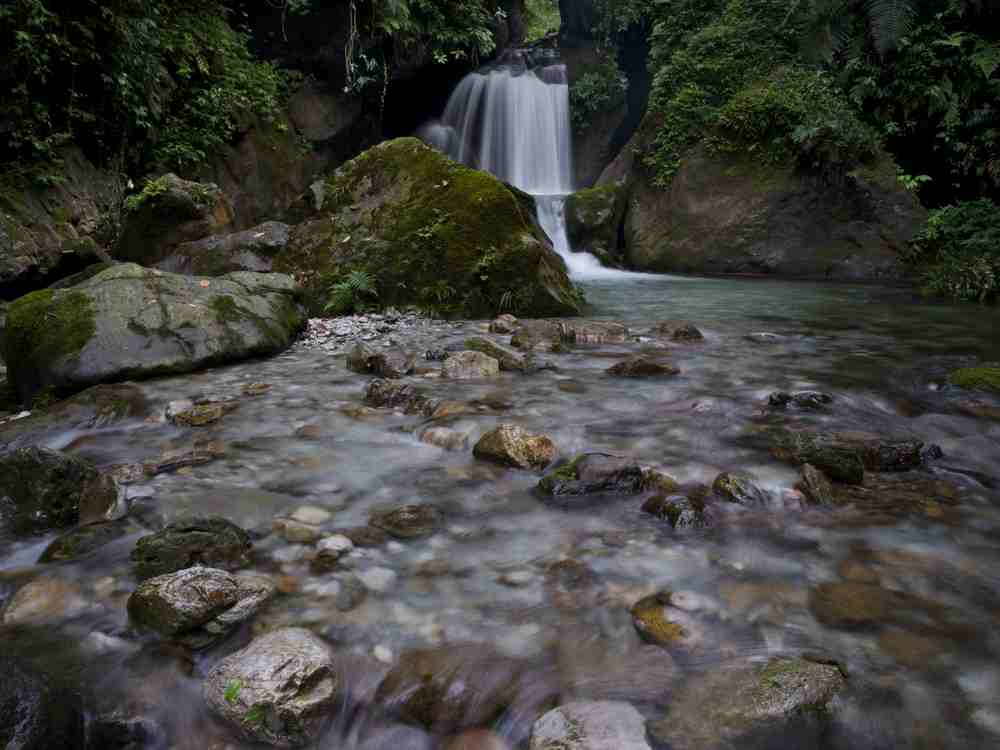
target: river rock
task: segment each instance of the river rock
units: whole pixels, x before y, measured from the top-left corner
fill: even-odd
[[[559,352],[564,351],[565,347],[563,343],[563,327],[558,321],[539,319],[519,320],[517,328],[510,341],[512,347],[528,352],[540,351],[545,352]]]
[[[684,495],[678,494],[674,495],[657,495],[650,498],[642,505],[641,510],[669,523],[675,529],[703,528],[710,525],[709,519],[704,510],[704,503],[695,501]]]
[[[521,669],[517,662],[498,655],[482,644],[460,644],[438,649],[421,649],[405,652],[378,688],[376,700],[407,722],[420,725],[435,732],[448,733],[467,728],[487,726],[516,698]]]
[[[809,598],[809,606],[818,621],[830,627],[842,629],[874,629],[890,623],[905,621],[910,611],[933,611],[937,609],[925,600],[900,592],[887,589],[875,584],[867,584],[850,581],[823,583],[812,589]]]
[[[542,470],[556,458],[557,448],[549,437],[529,433],[519,426],[511,424],[501,424],[493,430],[483,435],[474,447],[473,454],[479,458],[526,470]]]
[[[8,315],[5,357],[10,366],[9,379],[25,404],[47,388],[58,392],[78,390],[99,382],[189,372],[209,366],[277,353],[289,346],[305,323],[304,310],[299,306],[297,286],[291,277],[279,274],[234,273],[211,279],[177,275],[129,264],[115,265],[72,287],[31,293],[11,304]]]
[[[268,579],[258,576],[236,576],[222,570],[204,567],[193,567],[152,578],[142,583],[130,596],[127,605],[130,618],[135,622],[158,632],[164,636],[198,648],[203,647],[224,636],[240,624],[250,619],[275,594],[275,587]]]
[[[252,545],[248,533],[223,517],[181,519],[168,525],[158,532],[139,538],[131,554],[139,578],[144,579],[162,575],[198,565],[208,566],[231,571],[246,565]]]
[[[932,518],[944,517],[947,508],[957,505],[960,501],[960,488],[944,479],[912,472],[898,473],[866,474],[863,485],[833,485],[833,502],[837,505],[849,505],[863,512],[868,520],[873,521],[881,519],[892,522],[904,515],[916,513]]]
[[[629,703],[604,701],[597,702],[582,701],[565,704],[552,710],[540,717],[532,727],[530,750],[651,750],[646,738],[645,718]]]
[[[20,588],[9,601],[3,613],[3,624],[8,625],[41,625],[52,624],[75,618],[87,611],[89,606],[79,586],[74,582],[50,576],[39,576]]]
[[[704,336],[700,330],[692,323],[688,321],[672,321],[662,321],[655,326],[654,330],[657,335],[668,337],[673,341],[681,343],[692,343],[704,341]]]
[[[5,676],[0,682],[0,746],[10,750],[55,750],[59,748],[79,748],[84,746],[85,736],[84,718],[79,698],[75,691],[58,686],[45,675],[12,655],[0,653],[0,672]]]
[[[637,632],[647,642],[679,651],[693,652],[702,647],[705,641],[705,635],[702,628],[692,615],[676,607],[671,606],[670,592],[661,592],[641,599],[631,608],[632,620]]]
[[[518,324],[518,319],[514,316],[510,314],[502,314],[496,318],[490,323],[489,330],[491,333],[502,334],[512,334],[517,330]]]
[[[107,519],[117,508],[119,494],[117,484],[111,476],[100,472],[87,461],[61,452],[39,447],[15,449],[0,456],[0,519],[18,535],[28,535]]]
[[[871,433],[854,431],[834,432],[816,432],[801,430],[780,429],[773,432],[771,436],[772,452],[779,458],[798,464],[810,463],[836,481],[851,484],[861,484],[864,479],[864,471],[886,472],[903,471],[922,465],[924,442],[911,439],[887,439]]]
[[[497,359],[477,351],[463,351],[451,355],[444,361],[442,371],[445,377],[452,379],[488,378],[499,376],[500,364]]]
[[[651,736],[677,750],[701,750],[705,748],[733,750],[748,747],[817,747],[834,698],[847,684],[838,667],[792,658],[777,657],[766,663],[725,668],[715,667],[710,671],[686,680],[676,695],[665,718],[649,725]]]
[[[45,549],[39,559],[40,563],[64,562],[83,558],[99,550],[108,544],[127,535],[134,527],[127,518],[104,522],[89,524],[77,527],[53,540]]]
[[[629,330],[624,324],[611,321],[571,320],[560,323],[560,337],[568,343],[576,345],[595,345],[618,344],[626,343],[629,339],[630,334]]]
[[[476,337],[465,340],[465,350],[477,351],[496,359],[499,363],[500,370],[520,372],[527,372],[531,367],[531,362],[528,356],[519,352],[512,348],[495,342],[483,337]]]
[[[474,729],[465,731],[449,740],[443,750],[512,750],[506,741],[499,735],[491,731],[479,729]]]
[[[368,407],[402,409],[406,414],[426,413],[432,413],[436,404],[411,384],[394,382],[390,380],[378,379],[369,383],[365,388],[364,402]]]
[[[834,491],[833,486],[821,470],[810,464],[806,463],[801,467],[801,479],[795,486],[807,499],[811,503],[815,505],[832,505],[834,501]]]
[[[771,393],[768,397],[768,405],[774,408],[785,408],[789,406],[805,410],[819,410],[833,402],[833,395],[816,391],[800,391],[795,393],[779,392]]]
[[[442,523],[442,517],[440,512],[435,506],[428,504],[409,504],[387,511],[373,514],[369,522],[371,526],[380,529],[397,538],[404,539],[410,539],[429,536],[436,532]]]
[[[439,426],[434,426],[423,430],[419,433],[418,438],[423,443],[451,451],[462,451],[467,448],[469,440],[469,434],[451,428]]]
[[[569,496],[602,493],[636,494],[642,491],[645,485],[643,471],[639,465],[629,458],[599,453],[587,453],[576,456],[571,462],[562,465],[548,473],[540,481],[538,487],[545,494],[553,496]]]
[[[415,358],[397,349],[377,350],[363,343],[356,343],[348,353],[346,362],[348,369],[361,374],[371,374],[390,379],[399,379],[414,372]]]
[[[283,748],[303,747],[317,740],[335,713],[341,686],[329,647],[321,639],[304,629],[286,628],[258,637],[243,649],[224,658],[210,670],[203,683],[202,694],[210,709],[246,739]]]
[[[644,355],[639,355],[624,360],[613,365],[606,370],[608,374],[619,377],[634,378],[654,377],[676,375],[680,373],[680,369],[669,363]]]
[[[226,234],[214,234],[198,240],[179,244],[156,267],[164,271],[199,276],[215,276],[237,271],[271,272],[273,264],[273,258],[287,246],[291,229],[289,225],[275,221],[269,221],[245,230]]]
[[[621,185],[610,183],[578,191],[568,196],[565,203],[566,230],[571,247],[592,253],[606,266],[622,266],[619,244],[619,229],[627,207],[626,191]]]
[[[714,481],[712,487],[713,492],[726,501],[747,507],[767,507],[770,501],[770,495],[758,486],[748,474],[725,472],[718,475]]]
[[[189,407],[175,412],[168,410],[167,419],[179,426],[194,427],[206,426],[220,421],[225,415],[239,409],[239,401],[213,401],[193,404]]]

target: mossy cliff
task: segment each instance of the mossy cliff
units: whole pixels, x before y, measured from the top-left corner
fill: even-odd
[[[351,271],[364,270],[374,278],[381,304],[402,306],[417,305],[445,315],[474,318],[509,312],[531,317],[578,314],[582,297],[570,282],[562,259],[552,250],[527,207],[503,183],[487,173],[461,166],[414,138],[401,138],[380,144],[342,166],[311,195],[313,217],[293,229],[288,246],[275,257],[274,270],[293,274],[305,286],[311,310],[320,311],[328,287]]]

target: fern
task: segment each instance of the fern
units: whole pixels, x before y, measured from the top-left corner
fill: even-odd
[[[916,15],[916,0],[869,0],[866,6],[870,31],[876,50],[883,56],[896,48],[899,42],[912,28]]]
[[[351,272],[341,281],[330,287],[328,301],[324,308],[325,313],[337,315],[342,315],[361,310],[365,307],[366,298],[373,298],[378,296],[373,276],[364,270],[356,270]]]

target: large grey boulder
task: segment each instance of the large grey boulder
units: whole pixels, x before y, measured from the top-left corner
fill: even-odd
[[[178,245],[171,254],[155,265],[162,270],[191,275],[216,276],[236,271],[268,272],[272,270],[273,258],[288,244],[290,229],[289,225],[274,221],[269,221],[249,229],[228,234],[216,235]]]
[[[207,675],[202,688],[203,696],[210,709],[247,739],[283,748],[303,747],[316,740],[334,714],[340,688],[340,681],[333,664],[331,651],[325,642],[307,630],[296,628],[286,628],[269,633],[254,640],[246,647],[221,660]]]
[[[181,641],[194,647],[206,646],[224,636],[240,624],[250,619],[274,594],[276,589],[269,580],[260,576],[241,575],[237,576],[223,570],[199,566],[155,577],[142,583],[129,598],[127,608],[132,620],[167,637]]]
[[[34,292],[9,306],[4,355],[9,364],[9,378],[21,398],[27,402],[44,390],[73,391],[102,382],[185,372],[251,357],[275,354],[290,345],[305,321],[294,280],[286,275],[239,272],[212,279],[184,276],[122,263],[106,269],[70,288]]]
[[[650,750],[650,746],[646,740],[645,719],[631,704],[611,701],[580,701],[566,704],[550,711],[539,718],[533,726],[529,750]]]
[[[118,488],[113,478],[100,472],[90,463],[74,456],[44,448],[32,447],[16,450],[0,455],[0,519],[17,535],[38,533],[106,519],[117,508]]]

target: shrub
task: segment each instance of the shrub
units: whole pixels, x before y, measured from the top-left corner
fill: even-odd
[[[579,133],[587,128],[596,114],[616,108],[623,103],[628,87],[628,81],[613,58],[608,57],[603,59],[597,64],[589,67],[574,82],[570,89],[570,101],[572,124]]]
[[[356,312],[364,312],[378,295],[373,276],[367,272],[362,270],[350,271],[342,280],[330,286],[328,301],[323,311],[336,315],[343,315]]]

